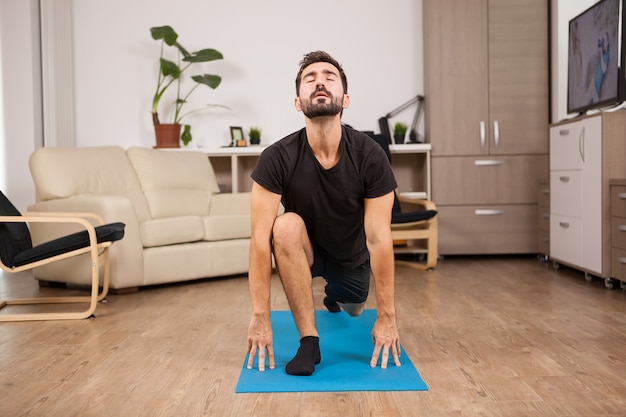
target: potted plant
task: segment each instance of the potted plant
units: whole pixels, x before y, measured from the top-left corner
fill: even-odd
[[[394,140],[396,144],[403,144],[405,140],[405,136],[408,129],[408,127],[405,123],[398,122],[394,124]]]
[[[261,137],[261,133],[262,133],[261,129],[257,127],[250,127],[249,131],[248,132],[249,140],[251,145],[256,145],[260,144]]]
[[[209,48],[190,53],[178,42],[178,34],[169,26],[151,27],[151,35],[154,40],[161,41],[159,64],[159,71],[156,90],[152,102],[151,112],[156,135],[157,147],[179,147],[179,137],[186,146],[192,139],[190,124],[185,126],[181,137],[181,120],[186,116],[203,108],[193,110],[182,114],[182,109],[190,96],[200,85],[205,85],[213,89],[217,88],[221,82],[221,76],[208,74],[194,75],[190,78],[196,83],[187,90],[183,90],[182,81],[182,75],[193,64],[223,59],[223,55],[219,51]],[[166,124],[161,122],[159,118],[159,103],[168,89],[172,84],[176,84],[176,98],[174,102],[174,112],[172,123]],[[177,63],[165,58],[166,46],[176,48]],[[169,131],[170,137],[163,136]]]

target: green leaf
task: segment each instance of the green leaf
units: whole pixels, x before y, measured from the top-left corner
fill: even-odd
[[[191,55],[181,44],[177,43],[175,45],[176,47],[180,52],[184,58],[182,59],[185,61],[188,59],[185,59],[191,56]]]
[[[175,79],[179,78],[181,73],[181,71],[177,64],[171,61],[161,58],[160,60],[160,64],[161,72],[165,77],[170,76]]]
[[[154,27],[150,29],[153,40],[164,40],[165,43],[170,46],[174,45],[176,43],[178,36],[171,26],[163,26],[159,27]]]
[[[204,74],[202,75],[197,75],[190,77],[197,83],[206,85],[213,89],[217,88],[220,85],[221,81],[221,77],[217,75]]]
[[[195,52],[189,56],[185,56],[183,61],[190,62],[207,62],[215,60],[223,59],[223,55],[218,51],[214,49],[203,49],[199,51]]]
[[[190,125],[184,125],[183,128],[184,126],[183,134],[182,132],[181,139],[182,141],[185,146],[192,140],[192,136],[190,131],[191,127]]]

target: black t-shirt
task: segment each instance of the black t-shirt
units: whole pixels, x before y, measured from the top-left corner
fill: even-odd
[[[328,170],[320,165],[309,146],[305,129],[296,132],[271,145],[263,151],[251,176],[253,180],[271,192],[281,195],[286,212],[294,212],[301,216],[305,222],[310,239],[323,256],[347,267],[359,265],[366,261],[369,256],[366,245],[364,225],[364,199],[382,196],[394,190],[397,185],[387,157],[380,145],[368,136],[343,125],[339,162]]]

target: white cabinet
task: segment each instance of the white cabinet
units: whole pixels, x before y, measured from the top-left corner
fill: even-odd
[[[602,274],[601,251],[601,215],[599,202],[601,198],[601,117],[597,116],[586,119],[551,128],[550,135],[551,227],[551,256],[569,264],[581,267],[597,274]],[[595,202],[590,205],[585,202]]]
[[[610,243],[609,190],[608,181],[610,172],[623,172],[625,166],[623,153],[626,136],[624,125],[626,118],[622,112],[600,114],[554,125],[550,129],[550,256],[554,261],[563,263],[601,277],[607,277],[610,271]]]

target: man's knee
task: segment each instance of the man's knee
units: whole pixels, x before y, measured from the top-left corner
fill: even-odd
[[[313,251],[307,233],[306,227],[302,218],[298,215],[294,213],[285,213],[276,218],[272,232],[272,250],[277,262],[281,259],[288,259],[292,256],[300,256],[303,250],[310,267],[313,261]]]
[[[301,238],[303,228],[305,227],[303,219],[299,215],[289,212],[281,215],[276,218],[273,226],[272,233],[274,244],[279,243],[292,241]]]
[[[361,315],[364,310],[365,306],[365,302],[361,303],[345,303],[337,302],[337,303],[346,313],[352,317],[355,317]]]

